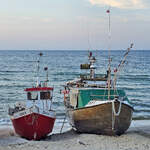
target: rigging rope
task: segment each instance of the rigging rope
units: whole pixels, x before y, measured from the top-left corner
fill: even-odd
[[[117,74],[119,77],[121,69],[121,67],[122,69],[124,64],[126,61],[126,57],[127,59],[128,54],[132,48],[133,47],[133,43],[132,42],[129,48],[128,47],[126,52],[127,53],[125,53],[123,58],[116,69],[114,71],[114,90],[116,90]]]
[[[121,111],[122,103],[123,102],[119,101],[118,100],[119,104],[118,112],[116,112],[115,105],[115,100],[113,100],[112,103],[112,109],[115,116],[119,116]]]
[[[114,130],[115,126],[115,122],[116,116],[119,116],[121,111],[122,106],[122,102],[121,101],[117,101],[121,104],[119,104],[118,112],[116,112],[115,105],[115,100],[113,100],[112,103],[112,130]]]

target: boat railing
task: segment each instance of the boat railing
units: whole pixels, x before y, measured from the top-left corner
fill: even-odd
[[[108,96],[106,95],[89,95],[92,96]],[[119,95],[111,95],[109,96],[119,97]]]
[[[99,75],[95,75],[93,79],[89,74],[81,74],[80,76],[81,80],[94,81],[107,81],[107,77],[105,76]]]
[[[14,113],[13,116],[13,117],[17,118],[22,116],[30,114],[31,112],[38,113],[39,113],[39,107],[35,106],[36,107],[25,108],[27,109],[21,110],[19,111]]]
[[[120,101],[122,101],[126,100],[126,96],[122,96],[114,94],[110,95],[111,100],[112,99],[117,98],[119,98]],[[107,99],[108,95],[103,95],[105,94],[101,95],[90,95],[90,97],[96,97],[104,99],[104,100]]]

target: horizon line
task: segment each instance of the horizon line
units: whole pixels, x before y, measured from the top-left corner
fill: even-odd
[[[0,51],[43,51],[41,50],[46,51],[94,51],[101,50],[106,51],[109,49],[90,49],[92,50],[86,49],[0,49]],[[146,50],[144,51],[149,51],[150,49],[133,49],[131,50],[137,51],[141,51]],[[112,49],[110,50],[115,51],[125,50],[127,49]]]

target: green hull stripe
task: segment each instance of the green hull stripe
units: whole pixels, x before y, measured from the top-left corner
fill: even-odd
[[[85,89],[87,90],[83,89],[85,90],[79,90],[78,101],[78,108],[81,108],[85,106],[89,101],[94,100],[98,100],[103,101],[108,100],[108,90],[102,89]],[[111,96],[109,97],[112,99],[114,99],[115,95],[116,96],[124,97],[124,100],[129,102],[129,101],[124,91],[122,90],[116,90],[118,91],[111,90],[110,93]]]

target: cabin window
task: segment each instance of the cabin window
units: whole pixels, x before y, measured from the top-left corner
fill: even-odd
[[[49,91],[47,92],[40,92],[40,99],[51,99],[50,92]]]
[[[27,95],[28,100],[38,100],[38,93],[36,92],[28,92]]]

